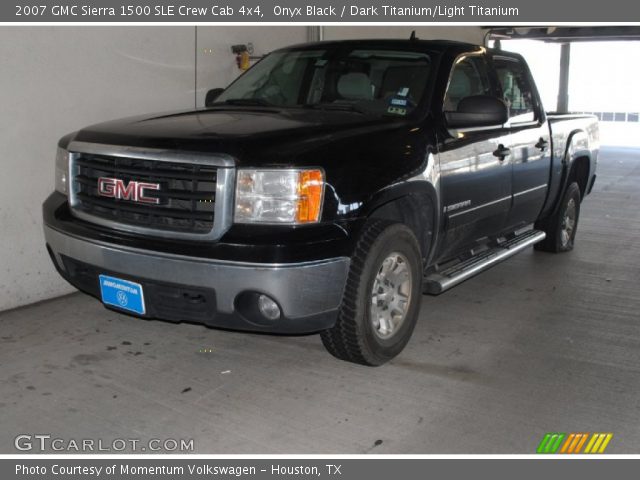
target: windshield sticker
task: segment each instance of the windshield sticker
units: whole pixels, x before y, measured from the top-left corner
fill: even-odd
[[[402,115],[402,116],[406,115],[408,109],[400,107],[391,106],[387,109],[387,113],[391,114]]]
[[[404,87],[398,91],[398,95],[404,97],[406,97],[407,96],[409,92],[409,88],[408,87]]]
[[[326,59],[318,59],[315,63],[314,67],[323,67],[327,64],[328,60]]]

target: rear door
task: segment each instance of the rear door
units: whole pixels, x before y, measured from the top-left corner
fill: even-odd
[[[510,116],[508,126],[511,134],[510,157],[512,173],[512,191],[513,199],[506,226],[514,229],[535,221],[543,206],[547,194],[551,163],[550,130],[536,90],[526,63],[519,57],[494,55],[493,61],[502,97],[509,108]]]
[[[500,125],[487,127],[458,129],[445,131],[444,138],[439,141],[439,154],[441,174],[441,189],[445,234],[441,244],[443,250],[439,252],[439,259],[443,260],[467,248],[477,240],[497,234],[504,226],[511,207],[511,168],[509,155],[499,155],[500,149],[508,148],[510,141],[509,130]],[[443,111],[455,111],[460,100],[465,97],[476,95],[498,95],[490,79],[488,65],[484,54],[467,54],[458,58],[452,68],[443,104]]]

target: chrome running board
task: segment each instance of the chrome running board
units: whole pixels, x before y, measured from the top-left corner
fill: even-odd
[[[455,264],[443,270],[429,274],[424,278],[423,287],[424,293],[437,295],[457,285],[483,271],[520,252],[526,248],[545,239],[546,235],[543,231],[535,230],[530,230],[505,241],[496,246],[483,251],[465,260]]]

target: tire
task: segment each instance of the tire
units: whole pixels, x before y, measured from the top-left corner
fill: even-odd
[[[544,231],[547,235],[545,239],[534,246],[535,250],[557,253],[569,251],[573,249],[577,230],[580,211],[581,194],[580,189],[577,183],[573,182],[568,187],[562,199],[562,202],[556,214],[542,221],[536,223],[535,227]]]
[[[422,286],[422,262],[419,244],[413,232],[405,225],[379,220],[371,220],[365,225],[356,246],[336,324],[330,329],[321,332],[321,339],[326,349],[334,356],[343,360],[369,366],[379,366],[397,356],[408,343],[416,323],[420,306]],[[373,304],[375,286],[377,303]]]

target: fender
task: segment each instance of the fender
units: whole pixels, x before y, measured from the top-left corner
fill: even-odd
[[[556,214],[560,205],[560,201],[563,197],[568,187],[568,182],[571,177],[571,173],[577,158],[585,157],[589,159],[590,165],[592,161],[592,151],[589,144],[589,139],[587,134],[584,130],[576,129],[569,134],[563,156],[562,163],[563,166],[560,187],[556,196],[553,207],[547,216],[552,216]],[[588,178],[592,174],[589,170]]]
[[[430,152],[427,156],[425,167],[421,173],[391,185],[379,191],[365,204],[363,212],[365,217],[383,218],[404,223],[413,229],[420,243],[425,264],[428,265],[434,255],[436,246],[439,239],[440,223],[439,166],[434,155]]]

